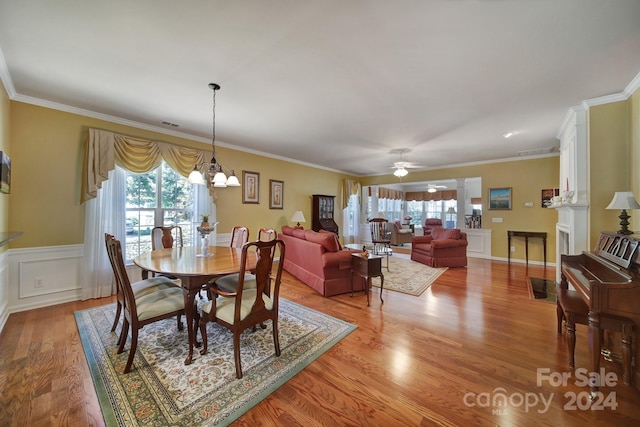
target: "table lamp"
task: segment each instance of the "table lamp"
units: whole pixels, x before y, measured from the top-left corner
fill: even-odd
[[[628,209],[640,209],[640,204],[636,200],[632,192],[615,192],[613,199],[605,209],[621,209],[621,212],[619,216],[621,229],[617,231],[618,234],[629,235],[634,233],[628,229],[629,221],[628,222],[629,216],[626,211]]]
[[[291,222],[297,222],[297,226],[299,227],[301,222],[303,223],[306,222],[306,221],[302,212],[298,210],[299,211],[295,211],[291,219]]]

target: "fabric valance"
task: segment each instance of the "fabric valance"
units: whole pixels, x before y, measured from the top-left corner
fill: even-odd
[[[416,192],[406,192],[405,199],[407,201],[430,201],[453,200],[457,200],[457,190],[446,190],[442,191],[438,191],[431,193],[426,191]]]
[[[115,169],[115,164],[135,173],[142,173],[150,171],[159,166],[163,159],[173,169],[186,178],[192,170],[194,165],[203,163],[207,157],[204,151],[119,134],[108,131],[90,128],[86,143],[82,177],[81,204],[96,197],[98,190],[108,178],[109,171]],[[210,193],[215,200],[213,187],[209,187]]]
[[[397,200],[403,200],[404,198],[404,192],[399,190],[395,190],[382,187],[378,187],[378,198],[390,199]]]
[[[342,196],[342,209],[346,209],[348,207],[349,199],[351,195],[360,195],[361,191],[361,186],[359,182],[350,179],[346,179],[343,181]]]

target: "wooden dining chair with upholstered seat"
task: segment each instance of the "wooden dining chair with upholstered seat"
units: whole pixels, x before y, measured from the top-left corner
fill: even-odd
[[[221,284],[228,276],[217,279],[209,287],[212,293],[219,295],[202,306],[202,313],[200,319],[200,329],[203,340],[203,347],[200,354],[206,354],[207,350],[206,324],[210,321],[225,327],[232,331],[236,374],[238,379],[243,377],[240,353],[240,336],[244,330],[251,328],[255,331],[259,323],[264,330],[267,319],[272,321],[274,347],[276,355],[280,356],[280,349],[278,333],[278,301],[285,254],[285,243],[279,239],[269,241],[265,242],[258,241],[246,243],[242,248],[241,269],[238,275],[235,290],[231,292]],[[247,260],[248,251],[255,251],[257,256],[255,271],[255,286],[250,288],[245,287],[245,275],[248,271]],[[275,250],[280,255],[280,260],[275,268],[275,274],[272,274]]]
[[[266,241],[275,240],[277,237],[277,233],[274,229],[270,228],[260,228],[258,233],[257,240],[260,241]]]
[[[230,244],[230,247],[235,248],[242,248],[244,244],[248,242],[249,236],[249,228],[242,226],[234,226],[232,230],[232,236]]]
[[[136,297],[141,297],[147,294],[160,290],[170,288],[176,288],[181,289],[181,286],[174,281],[164,276],[157,276],[159,277],[148,278],[132,283],[131,286],[133,293]],[[116,277],[115,276],[116,290],[116,312],[111,331],[114,332],[119,322],[123,306],[124,306],[124,294]],[[109,255],[109,259],[114,273],[116,267],[110,254]],[[105,233],[105,239],[107,240],[115,238],[111,235]]]
[[[121,242],[111,235],[105,233],[105,240],[107,251],[113,270],[117,287],[118,299],[124,314],[123,326],[118,341],[118,354],[122,353],[128,336],[129,328],[131,328],[131,344],[127,361],[123,372],[126,374],[130,371],[136,351],[138,339],[138,331],[148,324],[176,316],[178,330],[183,330],[181,316],[185,313],[184,306],[184,297],[182,288],[164,276],[146,280],[147,283],[164,281],[159,286],[145,288],[145,292],[140,292],[136,295],[133,287],[129,280],[122,253]],[[197,318],[192,327],[197,331]]]
[[[183,247],[183,235],[181,226],[174,225],[172,226],[157,226],[152,228],[151,233],[151,246],[152,250],[165,248],[179,247],[179,248]],[[149,275],[149,271],[143,269],[141,273],[143,279],[146,279]],[[151,272],[151,277],[155,276],[155,273]],[[172,279],[176,277],[167,276]]]

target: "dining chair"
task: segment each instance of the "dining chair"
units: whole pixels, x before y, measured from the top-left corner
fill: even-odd
[[[237,248],[241,248],[248,241],[249,237],[249,231],[247,227],[241,226],[234,226],[232,230],[232,236],[230,244],[230,247]]]
[[[117,288],[118,302],[124,314],[123,326],[118,341],[118,354],[123,353],[130,327],[131,329],[131,344],[127,361],[123,373],[128,373],[131,368],[137,347],[138,337],[138,331],[148,324],[176,316],[178,330],[183,330],[181,317],[185,312],[183,290],[179,286],[169,279],[164,277],[158,277],[146,280],[146,284],[161,282],[156,286],[147,286],[144,292],[135,293],[133,286],[141,283],[131,284],[128,277],[122,253],[121,243],[112,235],[105,233],[105,240],[107,251],[113,270]],[[197,330],[197,319],[193,323],[194,334]]]
[[[151,233],[151,246],[152,250],[160,249],[162,248],[183,247],[183,238],[182,227],[175,225],[171,226],[157,226],[152,228]],[[143,279],[146,279],[149,275],[149,271],[143,269],[141,273]],[[173,280],[177,279],[172,276],[165,275]],[[151,272],[151,277],[155,276],[155,273]]]
[[[181,289],[181,286],[174,281],[164,276],[157,276],[159,277],[148,278],[132,283],[131,286],[133,293],[137,298],[159,290],[170,288],[176,288]],[[121,288],[120,283],[116,275],[115,279],[116,287],[116,312],[113,324],[112,325],[111,332],[115,331],[120,319],[122,308],[124,305],[124,294]],[[116,264],[115,265],[110,253],[108,253],[111,266],[115,273]],[[106,241],[115,237],[105,232],[105,237]]]
[[[275,240],[277,237],[277,233],[274,229],[270,228],[260,228],[258,233],[257,240],[260,241],[266,241]]]
[[[244,330],[251,328],[255,331],[258,323],[264,329],[264,321],[272,320],[273,338],[276,356],[280,356],[280,349],[278,333],[278,302],[285,252],[285,243],[279,239],[269,241],[265,242],[258,241],[246,243],[242,248],[241,269],[237,277],[237,282],[234,291],[230,291],[222,284],[228,276],[217,279],[209,286],[213,294],[219,296],[202,305],[199,324],[203,342],[202,355],[206,354],[207,350],[206,324],[211,321],[227,328],[233,333],[233,342],[236,376],[239,380],[243,376],[241,363],[240,348],[240,336]],[[257,258],[255,269],[255,287],[245,288],[245,273],[248,272],[247,255],[248,251],[256,251]],[[272,275],[274,257],[277,248],[280,258],[275,271]]]

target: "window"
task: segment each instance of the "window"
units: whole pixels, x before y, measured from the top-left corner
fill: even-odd
[[[184,245],[195,244],[193,225],[196,221],[195,202],[196,197],[193,185],[172,169],[163,161],[159,167],[149,172],[140,174],[126,171],[126,180],[125,226],[126,234],[126,261],[131,262],[139,253],[151,251],[151,231],[154,226],[173,225],[180,225],[183,230]]]

